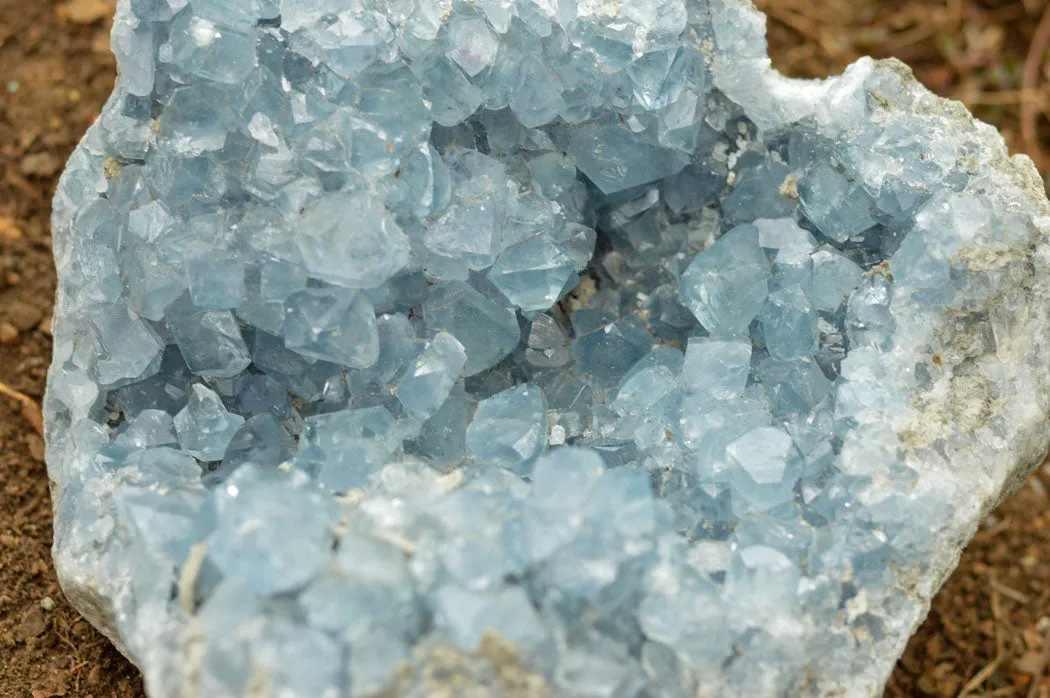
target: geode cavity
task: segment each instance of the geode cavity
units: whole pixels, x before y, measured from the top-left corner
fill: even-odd
[[[141,668],[154,698],[395,696],[641,698],[701,696],[874,696],[980,518],[1041,459],[1048,443],[1048,209],[1039,178],[1027,158],[1009,159],[997,133],[919,87],[900,63],[864,60],[827,82],[788,81],[769,68],[761,16],[744,0],[442,0],[121,0],[112,39],[121,71],[116,92],[68,164],[55,201],[54,243],[60,283],[46,414],[58,574],[70,600]]]

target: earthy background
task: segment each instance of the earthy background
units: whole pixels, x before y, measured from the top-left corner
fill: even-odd
[[[50,560],[51,529],[50,506],[36,404],[42,394],[51,345],[49,332],[54,276],[49,246],[49,201],[64,159],[96,116],[111,88],[115,67],[108,49],[108,23],[114,0],[0,0],[0,394],[0,522],[0,698],[135,698],[143,695],[137,671],[63,601]],[[860,55],[897,56],[913,66],[922,81],[940,94],[963,100],[984,119],[1000,126],[1012,149],[1030,154],[1045,173],[1050,169],[1050,0],[758,0],[771,19],[770,36],[775,64],[794,76],[820,76],[837,72]],[[913,640],[888,686],[887,697],[1011,696],[1021,698],[1050,698],[1050,468],[1045,467],[989,518],[937,599],[929,618]]]

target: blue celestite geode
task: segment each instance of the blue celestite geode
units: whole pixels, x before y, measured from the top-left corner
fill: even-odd
[[[1049,436],[1048,204],[1029,160],[1009,157],[996,132],[919,87],[901,63],[864,60],[827,82],[788,81],[769,68],[762,16],[744,0],[121,0],[112,38],[121,71],[116,92],[70,162],[55,199],[54,244],[60,282],[46,412],[58,572],[69,599],[139,665],[154,698],[334,698],[338,696],[648,698],[878,695],[895,660],[980,518],[1042,458]]]

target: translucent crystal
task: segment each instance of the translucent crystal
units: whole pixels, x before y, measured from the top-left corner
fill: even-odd
[[[681,283],[682,300],[706,329],[712,332],[728,332],[745,333],[766,300],[771,272],[769,263],[759,244],[759,231],[753,226],[740,226],[729,231],[702,255],[698,255],[682,276]]]
[[[547,442],[546,400],[539,386],[524,384],[481,401],[466,432],[467,456],[478,463],[502,467],[518,472],[524,473],[532,460],[542,452]]]
[[[204,386],[197,384],[192,387],[188,403],[174,418],[174,426],[178,435],[179,444],[183,451],[203,461],[217,461],[222,459],[234,435],[245,419],[239,415],[232,414],[227,411],[218,395]]]
[[[462,374],[469,376],[476,374],[496,364],[513,351],[520,339],[520,328],[513,312],[497,304],[465,283],[454,282],[432,288],[423,307],[423,315],[429,327],[435,330],[444,330],[454,337],[466,349],[467,361]]]
[[[488,273],[488,277],[514,305],[525,311],[545,310],[558,300],[570,279],[574,276],[575,265],[571,257],[562,250],[559,245],[546,236],[541,235],[512,246],[502,252]]]
[[[307,357],[329,361],[356,368],[366,368],[373,365],[378,359],[380,347],[373,306],[363,294],[336,288],[328,289],[308,289],[292,294],[285,302],[284,336],[287,347]]]
[[[235,317],[227,311],[209,311],[191,315],[172,324],[172,332],[177,346],[190,370],[202,376],[217,378],[231,378],[241,373],[252,361]]]
[[[365,485],[369,475],[379,470],[386,460],[399,445],[395,420],[384,407],[368,407],[360,409],[340,411],[308,418],[304,424],[300,445],[303,466],[316,468],[318,480],[327,488],[342,492]]]
[[[409,368],[397,388],[396,394],[405,410],[413,418],[424,421],[436,412],[445,401],[464,368],[467,358],[464,348],[453,336],[445,332],[438,332],[434,339],[424,343],[419,355]]]
[[[409,241],[383,205],[371,196],[359,194],[351,197],[329,196],[318,200],[296,222],[297,242],[303,265],[307,272],[319,279],[352,288],[367,288],[380,285],[389,279],[408,262]]]
[[[230,487],[216,497],[224,515],[208,539],[209,556],[226,577],[243,582],[260,594],[270,594],[289,591],[305,584],[328,564],[333,538],[333,509],[319,494],[308,489],[284,486],[280,480],[263,480],[243,489]]]

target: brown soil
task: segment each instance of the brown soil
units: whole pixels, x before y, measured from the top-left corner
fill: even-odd
[[[97,114],[112,85],[114,69],[107,36],[113,0],[0,0],[0,384],[40,401],[50,352],[49,320],[54,281],[48,234],[49,203],[62,163]],[[916,67],[921,79],[940,93],[963,99],[1003,130],[1012,146],[1033,154],[1047,166],[1044,110],[1050,105],[1045,47],[1035,46],[1034,70],[1026,82],[1023,66],[1048,0],[759,0],[772,15],[771,40],[778,66],[796,76],[833,73],[862,54],[897,55]],[[1050,468],[1045,467],[990,517],[935,602],[930,617],[912,640],[889,685],[887,697],[1010,696],[1021,698],[1050,698],[1050,488]],[[0,396],[0,698],[138,698],[144,695],[136,670],[64,602],[50,559],[51,520],[42,442],[32,412],[16,399]]]

